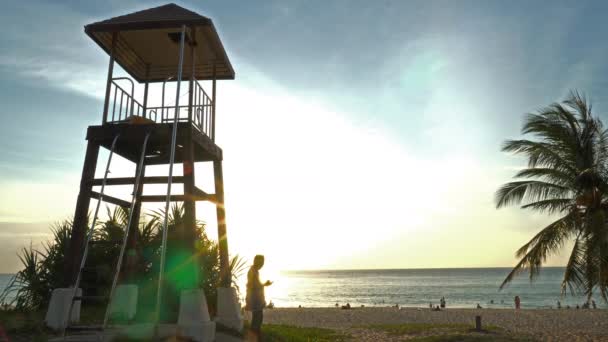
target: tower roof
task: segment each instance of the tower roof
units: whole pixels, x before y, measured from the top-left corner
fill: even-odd
[[[160,82],[172,77],[176,78],[179,55],[179,34],[183,25],[187,27],[186,45],[183,69],[184,78],[188,78],[192,71],[193,61],[189,46],[194,46],[194,62],[195,76],[197,80],[220,79],[234,79],[235,75],[234,71],[211,19],[203,16],[174,4],[165,5],[120,16],[90,24],[85,26],[85,33],[109,54],[112,48],[112,37],[115,32],[116,37],[114,53],[115,61],[135,79],[139,82]]]

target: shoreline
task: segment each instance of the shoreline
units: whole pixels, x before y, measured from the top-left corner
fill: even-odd
[[[608,311],[608,308],[603,307],[599,307],[595,309],[590,308],[586,309],[573,307],[568,308],[564,307],[558,309],[555,307],[523,307],[518,310],[521,311],[566,311]],[[510,310],[516,311],[515,307],[490,307],[482,306],[481,310],[474,307],[464,306],[449,306],[440,310],[442,311],[459,310],[473,310],[477,311],[492,310],[497,310],[501,311]],[[292,309],[321,309],[344,310],[340,307],[330,306],[275,306],[273,309],[267,308],[263,310]],[[378,305],[374,306],[375,305],[360,307],[353,304],[349,310],[374,309],[396,309],[395,306],[386,305],[382,306]],[[398,310],[413,310],[432,311],[428,306],[424,307],[420,306],[403,306],[399,305]]]

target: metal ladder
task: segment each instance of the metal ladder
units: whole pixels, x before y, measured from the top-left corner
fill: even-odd
[[[134,187],[132,199],[129,211],[129,216],[128,221],[123,238],[122,245],[117,262],[115,273],[110,291],[108,304],[105,313],[103,323],[101,328],[102,332],[102,341],[103,339],[103,334],[107,326],[114,298],[114,292],[117,285],[122,263],[128,240],[129,232],[132,223],[134,210],[136,204],[137,196],[143,174],[143,168],[148,140],[152,131],[148,131],[145,136],[143,144],[142,151],[139,162]]]
[[[122,244],[116,267],[116,271],[114,277],[104,318],[103,324],[100,328],[102,332],[106,328],[111,308],[114,292],[117,284],[128,239],[129,229],[131,225],[133,218],[134,207],[136,203],[138,190],[141,184],[141,180],[143,176],[143,166],[145,158],[148,141],[152,132],[148,131],[145,136],[138,166],[138,172],[135,181],[133,194],[129,212],[129,217],[123,238]],[[97,203],[93,220],[92,225],[87,235],[85,244],[85,248],[71,298],[70,305],[62,333],[64,340],[66,336],[66,331],[72,314],[74,301],[81,300],[82,296],[77,298],[76,294],[79,287],[88,254],[90,241],[93,235],[98,215],[99,210],[103,197],[111,163],[116,143],[120,135],[119,133],[114,139],[112,143],[101,187],[99,199]]]
[[[110,149],[110,153],[107,162],[101,186],[100,195],[98,199],[92,224],[86,237],[84,250],[79,269],[72,293],[67,316],[65,317],[62,332],[62,336],[65,341],[66,331],[71,320],[74,302],[82,299],[76,297],[77,292],[80,285],[81,278],[88,254],[89,248],[89,244],[94,232],[100,206],[103,199],[107,179],[110,172],[110,166],[117,140],[121,136],[118,133],[114,138]]]
[[[155,310],[154,331],[155,337],[158,337],[158,327],[160,320],[160,309],[162,301],[162,291],[164,279],[167,242],[168,221],[171,198],[171,192],[173,176],[173,168],[175,160],[175,154],[177,138],[177,128],[179,119],[178,110],[179,112],[180,91],[180,87],[182,79],[183,63],[183,53],[185,41],[186,30],[186,26],[182,25],[181,31],[180,48],[177,79],[177,84],[175,104],[175,112],[172,130],[171,144],[167,190],[165,202],[165,213],[163,225],[161,248],[161,253],[158,282],[157,287],[157,294]],[[163,86],[163,100],[164,98],[164,84]]]

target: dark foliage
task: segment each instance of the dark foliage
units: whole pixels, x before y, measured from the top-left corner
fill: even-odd
[[[69,219],[52,226],[53,238],[45,244],[41,250],[31,246],[23,248],[19,256],[24,268],[17,273],[10,284],[0,295],[0,303],[5,307],[24,311],[43,309],[47,306],[53,289],[62,287],[64,258],[70,239],[72,223]],[[128,221],[128,210],[121,208],[107,211],[107,220],[99,223],[95,228],[86,265],[87,272],[83,272],[81,286],[87,295],[108,295],[120,250],[121,244]],[[134,279],[130,280],[140,285],[140,305],[143,312],[153,310],[159,270],[164,212],[160,211],[147,215],[147,221],[142,222],[138,230],[138,245]],[[204,222],[197,222],[194,233],[195,239],[194,243],[196,264],[200,288],[204,289],[210,308],[214,312],[219,281],[219,257],[218,244],[207,236]],[[171,207],[168,219],[168,241],[177,241],[178,226],[183,222],[184,210],[182,205],[176,204]],[[231,272],[234,280],[243,272],[245,263],[238,255],[231,259]]]

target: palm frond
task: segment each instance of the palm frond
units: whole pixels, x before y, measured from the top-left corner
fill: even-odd
[[[531,178],[548,182],[554,184],[566,187],[571,187],[573,184],[572,180],[572,176],[565,172],[564,171],[552,168],[526,168],[517,172],[514,178]]]
[[[517,181],[508,183],[502,186],[495,194],[496,206],[498,208],[514,204],[520,204],[522,201],[533,202],[551,199],[565,198],[572,193],[567,187],[543,181],[529,180],[524,181]]]
[[[573,219],[570,214],[550,224],[542,230],[527,243],[516,252],[516,256],[521,259],[513,269],[507,276],[501,285],[500,289],[504,288],[510,282],[519,274],[525,270],[529,271],[530,281],[534,280],[539,273],[542,265],[546,260],[548,256],[558,251],[572,233]]]
[[[531,209],[537,211],[541,213],[546,213],[550,214],[561,213],[570,210],[574,204],[572,199],[566,198],[558,198],[554,199],[550,199],[533,202],[526,204],[521,206],[522,209]]]
[[[504,152],[508,152],[518,154],[524,154],[528,159],[528,167],[531,168],[543,167],[556,169],[572,176],[575,176],[577,172],[574,161],[569,159],[569,156],[562,155],[559,149],[556,149],[554,145],[544,142],[538,142],[527,140],[508,140],[503,143],[501,150]]]
[[[569,289],[572,295],[584,287],[585,278],[584,261],[583,257],[585,253],[584,248],[584,243],[580,240],[580,233],[575,240],[565,271],[561,286],[562,295]]]

